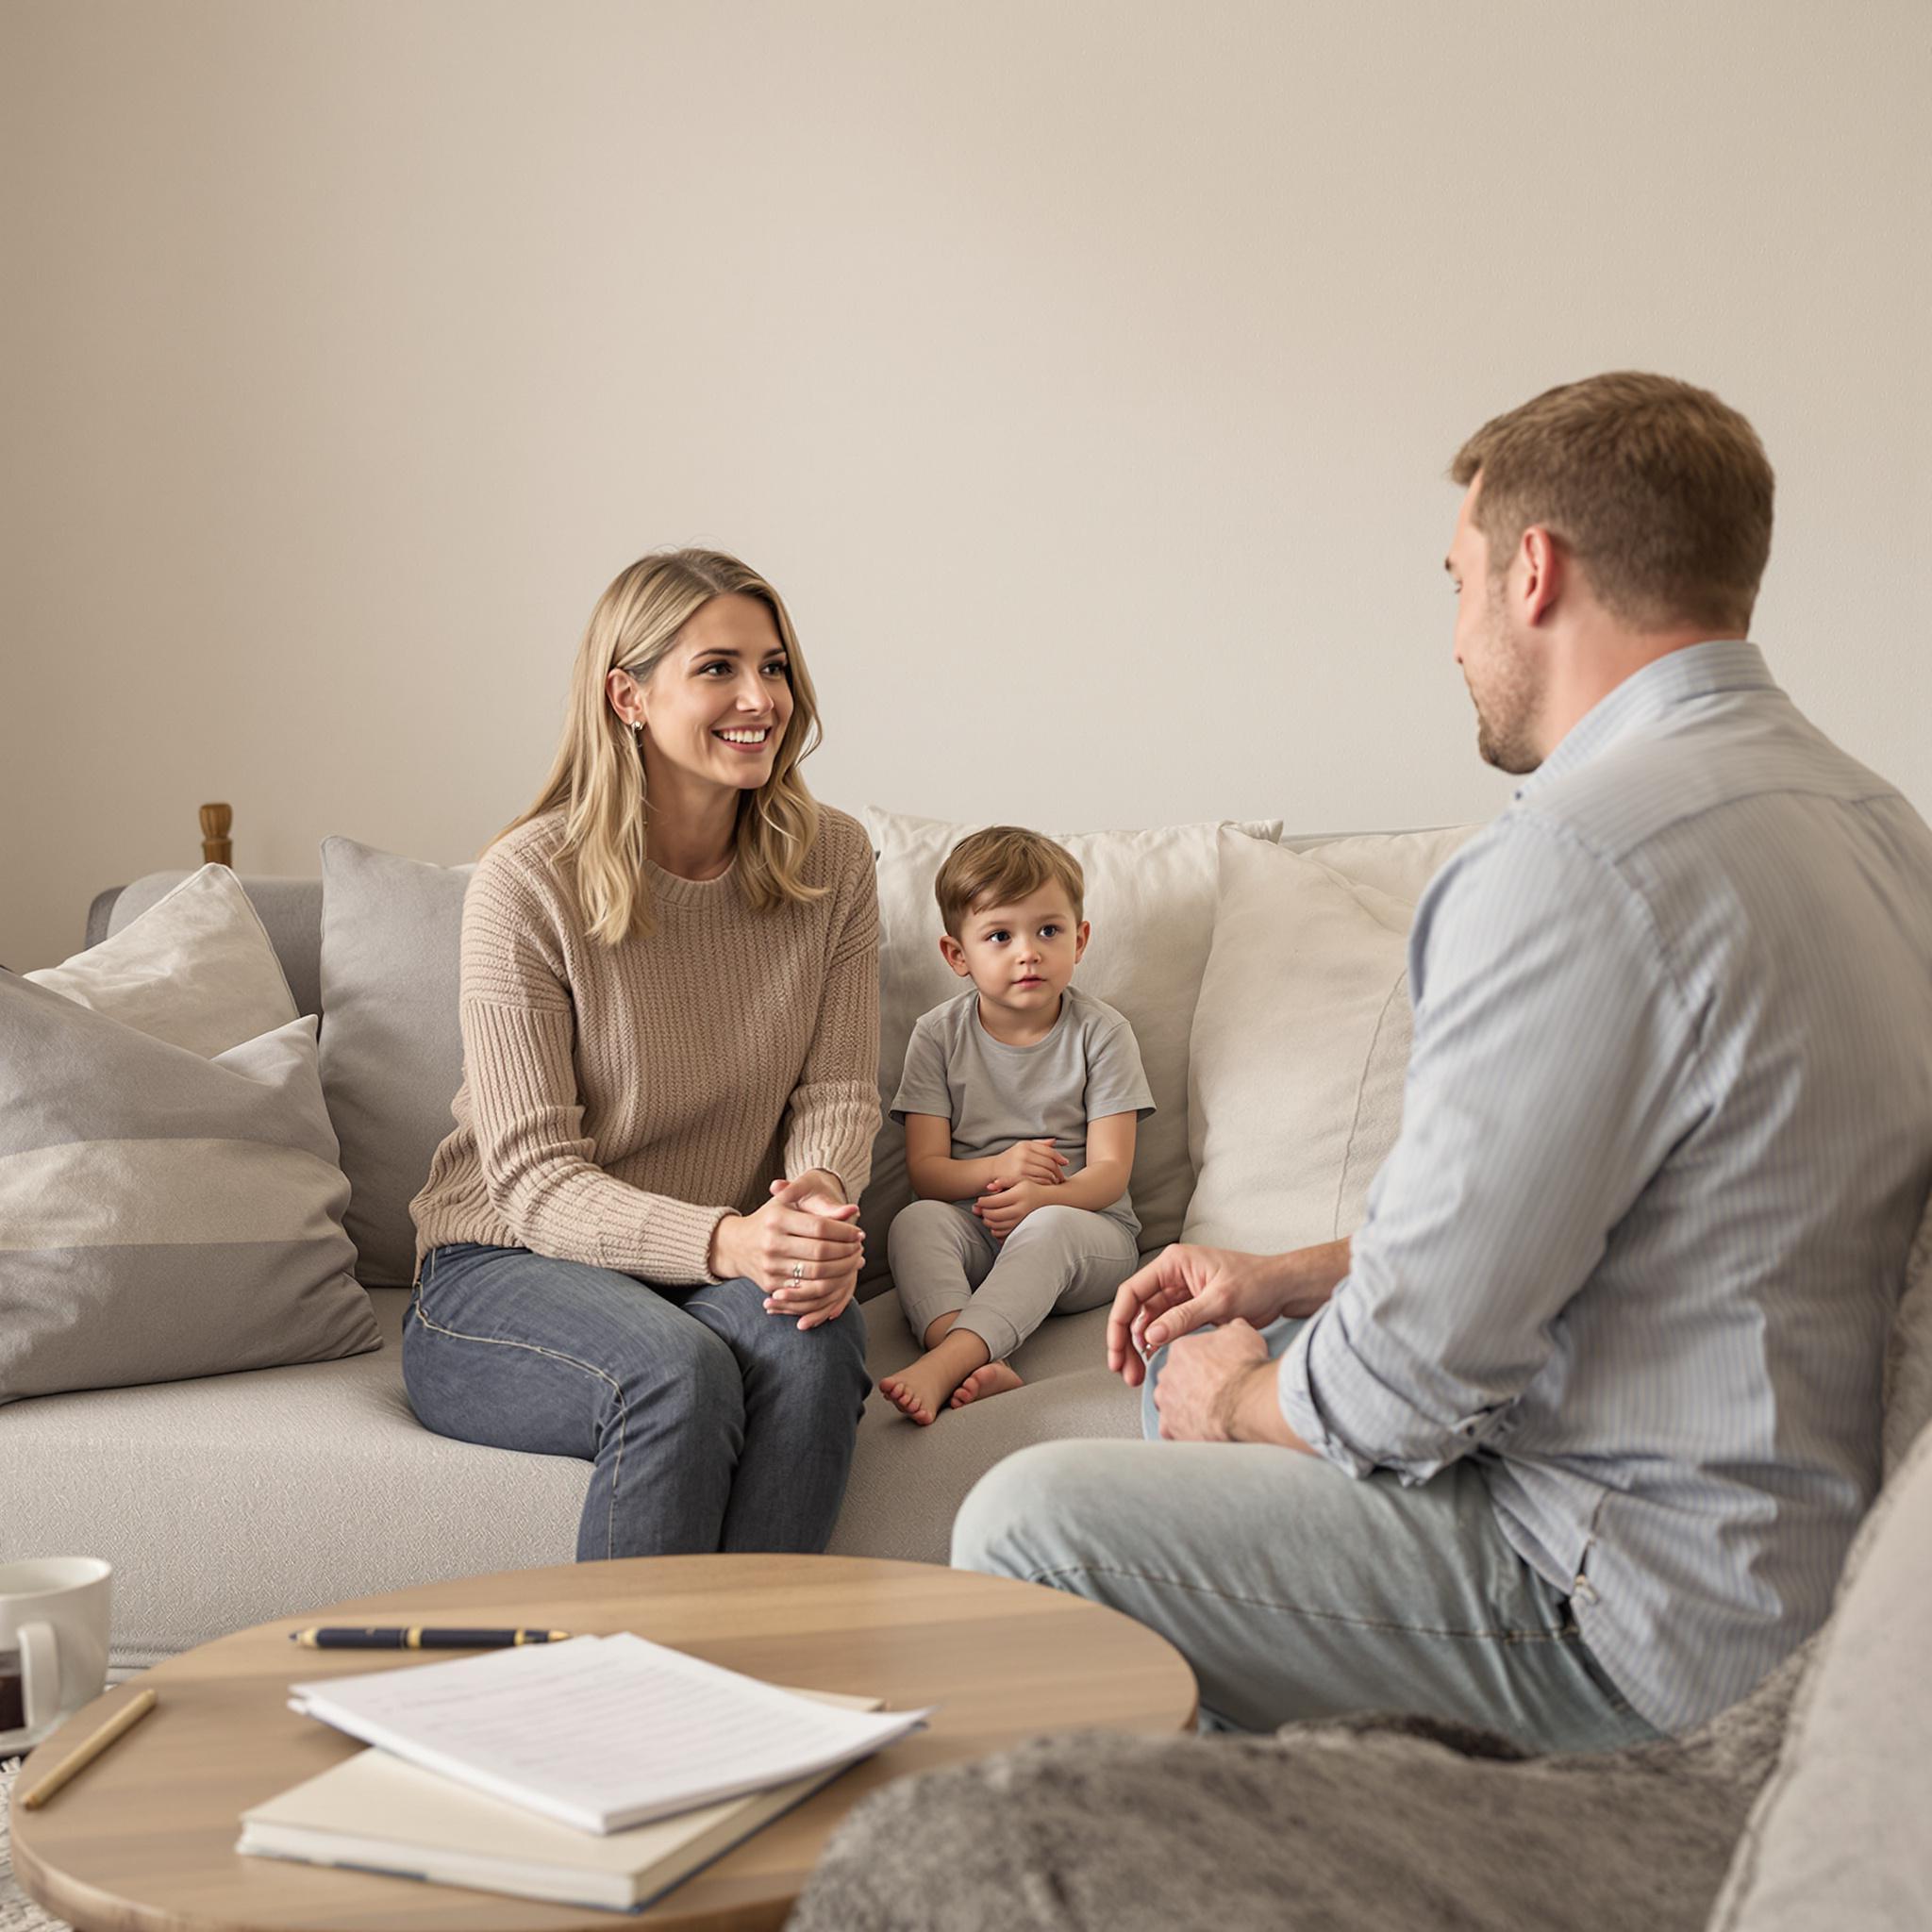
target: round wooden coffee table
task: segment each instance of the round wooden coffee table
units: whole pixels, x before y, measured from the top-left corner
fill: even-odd
[[[1171,1644],[1120,1614],[1046,1589],[924,1564],[833,1557],[717,1556],[618,1560],[471,1578],[306,1611],[199,1646],[142,1674],[159,1699],[156,1710],[38,1811],[13,1810],[13,1863],[25,1891],[84,1932],[508,1932],[641,1926],[741,1932],[779,1927],[832,1830],[863,1795],[906,1774],[978,1757],[1040,1733],[1087,1727],[1171,1734],[1192,1722],[1196,1691],[1190,1669]],[[626,1629],[774,1683],[880,1697],[892,1707],[940,1706],[927,1729],[858,1765],[635,1918],[237,1855],[240,1812],[352,1754],[355,1741],[286,1707],[291,1681],[425,1661],[420,1654],[297,1651],[287,1633],[317,1621],[546,1626],[599,1635]],[[120,1688],[76,1715],[28,1759],[15,1786],[24,1791],[128,1693]]]

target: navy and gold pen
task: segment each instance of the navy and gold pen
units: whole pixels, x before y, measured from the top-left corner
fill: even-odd
[[[463,1628],[423,1626],[373,1626],[365,1627],[314,1626],[290,1633],[290,1641],[305,1648],[396,1649],[485,1648],[524,1646],[565,1641],[573,1634],[566,1631],[511,1628]]]

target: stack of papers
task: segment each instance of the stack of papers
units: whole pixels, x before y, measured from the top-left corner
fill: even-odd
[[[923,1725],[929,1711],[878,1712],[875,1701],[783,1690],[628,1634],[484,1653],[458,1660],[294,1685],[291,1705],[375,1746],[243,1815],[241,1852],[362,1868],[575,1904],[639,1909],[853,1763]]]

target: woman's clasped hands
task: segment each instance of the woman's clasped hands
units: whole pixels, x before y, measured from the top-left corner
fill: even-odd
[[[716,1224],[710,1250],[710,1270],[720,1279],[746,1277],[764,1292],[766,1313],[797,1318],[798,1329],[808,1330],[837,1319],[853,1298],[864,1257],[864,1234],[858,1222],[858,1207],[841,1200],[831,1175],[817,1172],[771,1183],[771,1199],[750,1214],[726,1216]]]

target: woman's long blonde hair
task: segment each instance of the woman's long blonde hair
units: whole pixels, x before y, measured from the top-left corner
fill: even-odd
[[[575,883],[580,912],[591,936],[608,946],[654,929],[644,869],[648,813],[641,746],[608,700],[608,674],[619,668],[644,683],[675,644],[690,616],[714,596],[735,594],[756,597],[770,610],[788,657],[793,708],[766,783],[741,794],[735,836],[737,878],[748,901],[758,909],[820,897],[828,889],[806,883],[801,869],[819,829],[819,808],[796,769],[822,739],[815,695],[789,614],[776,591],[747,565],[719,551],[685,549],[649,555],[625,569],[604,592],[591,617],[574,667],[567,722],[552,770],[535,802],[498,837],[560,807],[566,814],[559,856]]]

